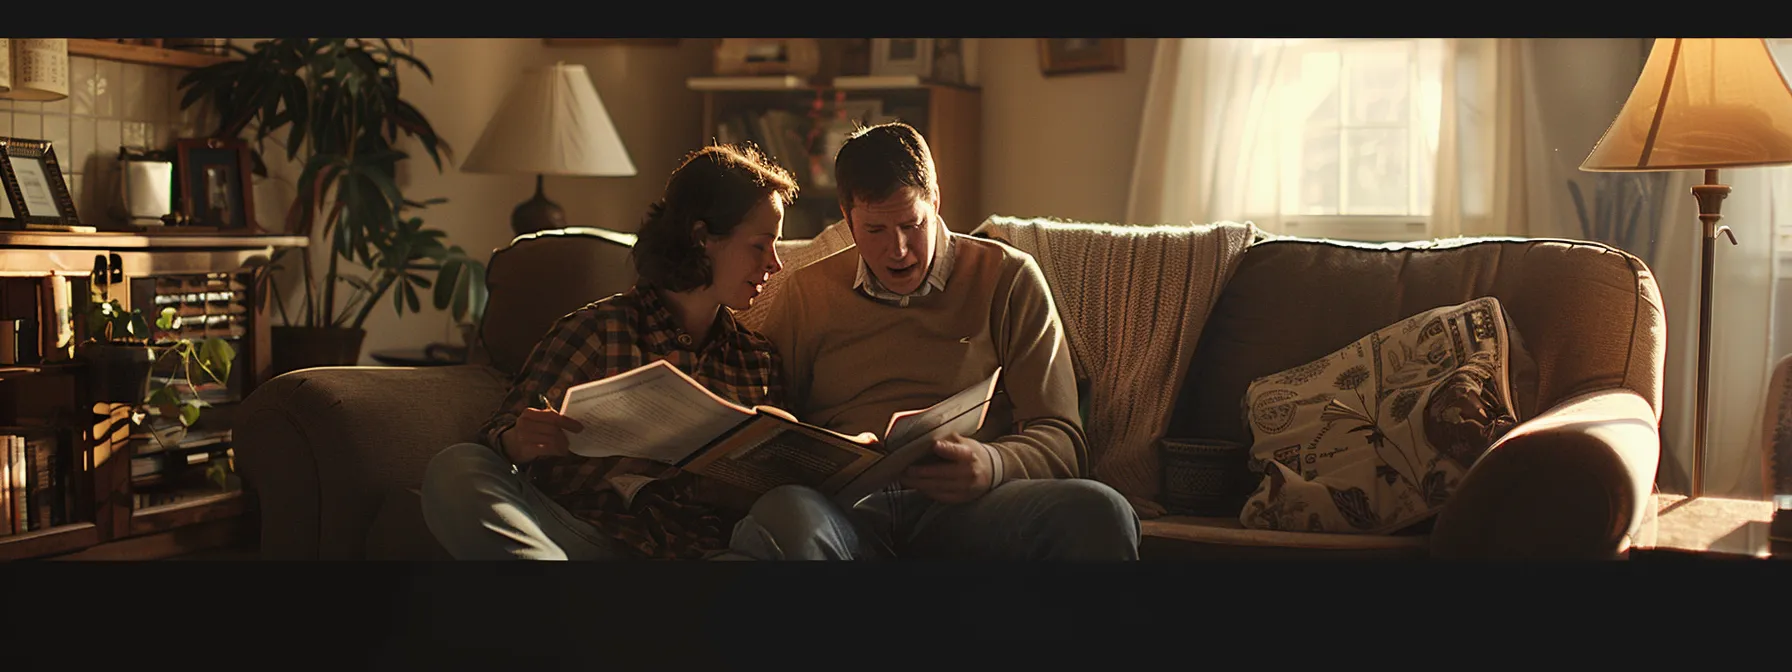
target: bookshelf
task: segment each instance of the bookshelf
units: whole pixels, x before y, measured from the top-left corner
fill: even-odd
[[[809,78],[781,76],[753,77],[691,77],[686,87],[702,94],[702,141],[752,141],[796,174],[801,188],[798,199],[786,212],[785,238],[810,238],[840,218],[837,197],[831,185],[831,156],[841,132],[829,125],[844,116],[868,124],[894,119],[910,124],[923,134],[933,152],[941,190],[942,216],[951,230],[968,233],[986,217],[980,205],[981,141],[981,100],[979,88],[936,83],[916,78],[837,77],[818,84]]]
[[[105,60],[193,69],[231,60],[226,57],[137,44],[130,44],[104,40],[68,38],[68,53],[73,56],[86,56]]]
[[[305,237],[285,236],[183,235],[0,232],[0,319],[17,327],[13,363],[0,364],[0,436],[22,438],[1,440],[5,522],[0,522],[0,560],[60,557],[146,559],[233,545],[252,539],[254,497],[229,470],[207,470],[229,464],[232,410],[271,370],[268,330],[247,266],[281,248],[306,246]],[[191,428],[155,438],[156,421],[134,422],[127,399],[115,399],[96,378],[99,365],[45,339],[59,325],[81,338],[89,294],[99,281],[108,284],[110,296],[150,314],[171,306],[184,318],[178,333],[157,331],[154,338],[217,336],[229,339],[237,353],[227,385],[198,386],[192,390],[210,405]],[[168,375],[167,369],[151,367],[151,376]]]

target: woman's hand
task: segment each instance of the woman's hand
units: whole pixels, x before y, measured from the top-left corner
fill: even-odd
[[[500,437],[505,455],[516,464],[523,465],[541,457],[571,455],[566,432],[579,433],[582,429],[582,424],[572,418],[551,410],[530,408],[523,410],[511,428],[502,433]]]

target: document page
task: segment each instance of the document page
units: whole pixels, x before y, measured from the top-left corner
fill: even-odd
[[[571,453],[589,457],[628,456],[675,464],[755,414],[750,410],[722,399],[662,359],[632,371],[569,388],[559,411],[583,424],[582,432],[568,434]]]

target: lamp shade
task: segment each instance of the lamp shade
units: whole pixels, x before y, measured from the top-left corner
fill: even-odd
[[[1620,113],[1580,167],[1587,171],[1645,171],[1734,168],[1792,163],[1792,93],[1762,38],[1662,38],[1656,40],[1636,84]]]
[[[552,66],[527,70],[515,83],[461,166],[464,171],[484,173],[518,173],[565,176],[633,176],[637,172],[583,65],[559,63]]]

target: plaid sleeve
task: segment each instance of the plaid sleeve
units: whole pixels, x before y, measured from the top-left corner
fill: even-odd
[[[615,307],[594,305],[586,307],[562,317],[538,343],[516,376],[496,412],[481,427],[480,434],[488,447],[502,452],[501,433],[509,429],[523,410],[536,405],[538,394],[558,404],[569,387],[628,369],[628,321]]]

